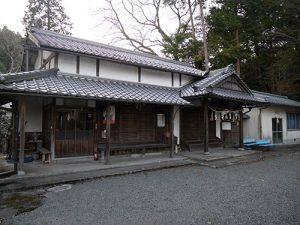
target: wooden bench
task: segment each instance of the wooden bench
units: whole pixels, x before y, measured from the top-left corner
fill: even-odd
[[[168,143],[129,143],[127,144],[110,144],[110,150],[113,151],[117,151],[136,150],[141,150],[143,154],[145,154],[147,149],[153,149],[166,148],[170,147],[170,144]],[[105,143],[100,143],[102,144],[98,144],[98,152],[100,153],[101,159],[104,159],[104,155],[106,147]]]
[[[39,148],[38,150],[42,155],[42,162],[45,163],[50,163],[51,161],[51,152],[47,149],[43,148]]]

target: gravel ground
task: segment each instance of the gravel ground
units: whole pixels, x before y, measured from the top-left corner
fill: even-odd
[[[19,215],[13,218],[11,224],[43,224],[84,224],[88,225],[95,224],[126,224],[130,225],[153,224],[167,225],[218,224],[265,224],[279,225],[290,224],[300,224],[300,152],[249,164],[238,165],[217,169],[195,166],[176,168],[97,180],[72,185],[72,189],[57,193],[48,192],[42,206],[31,212]]]

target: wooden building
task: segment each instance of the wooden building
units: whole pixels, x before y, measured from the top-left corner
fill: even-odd
[[[107,164],[110,155],[118,152],[141,151],[150,151],[163,148],[169,149],[172,157],[175,147],[188,148],[193,144],[203,145],[204,151],[208,152],[209,143],[227,146],[242,146],[243,130],[243,113],[249,108],[265,105],[268,101],[256,96],[236,74],[232,66],[213,71],[201,71],[181,62],[88,41],[47,31],[34,29],[28,35],[24,66],[28,71],[15,74],[5,74],[0,76],[0,106],[12,101],[12,108],[15,131],[13,135],[14,142],[12,148],[16,150],[15,155],[19,154],[21,163],[27,144],[41,139],[43,147],[50,150],[52,159],[63,157],[91,155],[98,150],[105,154]]]

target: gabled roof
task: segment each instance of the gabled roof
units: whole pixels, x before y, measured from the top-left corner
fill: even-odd
[[[181,97],[185,99],[191,99],[199,97],[210,97],[208,96],[225,99],[235,100],[243,102],[246,101],[254,103],[258,103],[261,104],[267,102],[262,98],[254,96],[250,89],[247,86],[236,74],[234,69],[232,65],[227,66],[227,67],[209,72],[204,78],[197,81],[191,84],[184,86],[181,90]],[[232,87],[227,87],[226,82],[232,83]]]
[[[50,49],[54,49],[60,51],[66,51],[76,53],[84,54],[97,57],[120,62],[163,70],[187,74],[194,76],[202,76],[203,71],[197,69],[189,65],[189,64],[148,54],[125,49],[90,41],[56,33],[57,32],[48,31],[37,29],[33,29],[29,36],[35,44],[42,48]]]
[[[265,99],[268,102],[274,105],[290,106],[293,107],[300,107],[300,102],[289,99],[287,98],[289,97],[285,96],[278,95],[262,92],[252,90],[254,96]]]
[[[0,92],[11,93],[11,92],[18,93],[39,94],[60,97],[75,97],[92,99],[105,100],[150,103],[180,105],[188,105],[190,103],[179,97],[179,89],[138,83],[119,81],[87,76],[62,73],[57,69],[49,69],[51,70],[34,71],[26,73],[10,74],[0,76]]]

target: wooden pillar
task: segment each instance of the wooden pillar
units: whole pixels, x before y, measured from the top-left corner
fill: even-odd
[[[51,134],[50,139],[50,148],[51,156],[51,160],[55,160],[55,129],[56,117],[55,119],[56,115],[55,116],[56,112],[56,100],[54,97],[53,102],[51,106],[51,112],[50,127],[51,131],[50,136]]]
[[[243,140],[244,136],[243,138],[243,110],[240,110],[239,115],[240,119],[239,126],[239,147],[242,148],[244,147]]]
[[[170,157],[172,158],[174,155],[174,145],[175,147],[174,142],[174,126],[175,110],[175,106],[172,106],[170,120],[171,120],[170,123],[170,136],[171,140]]]
[[[105,164],[109,164],[110,152],[110,116],[111,110],[110,106],[110,102],[107,103],[106,114],[106,149],[105,160]]]
[[[208,103],[207,99],[204,99],[203,104],[203,111],[204,127],[204,152],[205,154],[209,154],[208,146],[209,134],[209,123],[208,118],[209,120],[208,115]]]
[[[12,104],[12,110],[13,108],[12,115],[12,130],[11,141],[12,157],[15,161],[14,166],[14,171],[17,172],[18,168],[17,160],[18,156],[18,126],[19,122],[18,109],[18,105],[17,101],[14,101]]]
[[[28,44],[25,44],[25,69],[27,73],[29,70],[29,48]]]
[[[23,96],[21,96],[20,99],[20,125],[19,123],[20,129],[20,139],[19,154],[19,158],[18,173],[23,174],[24,172],[24,157],[25,139],[25,126],[26,108],[26,98]]]

